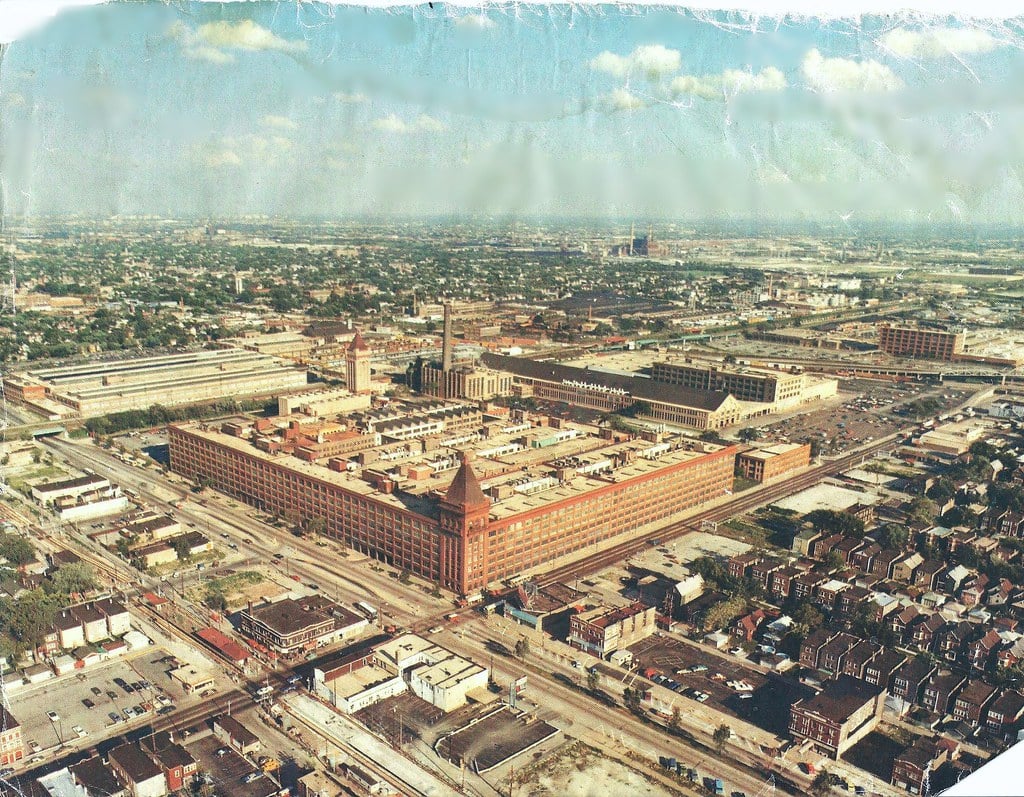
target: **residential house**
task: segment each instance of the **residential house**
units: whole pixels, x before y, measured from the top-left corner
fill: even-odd
[[[917,605],[911,604],[901,610],[893,612],[888,617],[886,625],[901,639],[904,639],[907,634],[909,629],[921,618],[927,616]]]
[[[1024,718],[1024,695],[1017,691],[1007,689],[988,705],[984,723],[984,728],[1000,738]]]
[[[982,603],[989,583],[989,579],[987,575],[982,573],[969,580],[960,591],[959,601],[969,609]]]
[[[865,681],[864,675],[867,664],[881,651],[881,645],[875,642],[861,639],[843,657],[841,669],[842,673]]]
[[[839,553],[845,563],[853,565],[851,558],[856,551],[865,546],[864,539],[852,538],[846,538],[841,541],[832,548],[833,551]]]
[[[948,758],[948,752],[945,746],[936,744],[936,740],[918,736],[913,744],[894,757],[890,781],[892,785],[908,791],[912,794],[922,794],[926,791],[932,775]]]
[[[0,733],[0,766],[7,767],[13,767],[24,758],[24,743],[21,725],[5,707],[0,706],[0,720],[3,724]]]
[[[839,593],[836,605],[837,610],[842,614],[849,617],[855,611],[857,607],[865,604],[871,599],[873,592],[866,588],[854,585]]]
[[[124,784],[132,797],[163,797],[169,793],[163,769],[145,753],[137,742],[128,742],[109,750],[108,761],[111,770],[120,782]]]
[[[172,741],[171,734],[165,731],[143,737],[140,741],[143,750],[163,769],[169,791],[176,792],[180,790],[191,783],[198,768],[197,762],[189,752],[182,746]]]
[[[763,557],[759,554],[750,552],[731,557],[728,561],[727,567],[729,575],[735,578],[742,578],[750,575],[750,568],[761,561]]]
[[[733,629],[733,634],[743,641],[748,642],[752,641],[756,632],[764,622],[766,618],[765,612],[759,608],[754,611],[745,615],[737,620],[734,624]]]
[[[990,629],[980,638],[968,643],[966,651],[966,658],[971,667],[980,670],[985,670],[994,659],[997,652],[1002,644],[1002,640],[997,631]]]
[[[220,715],[213,720],[213,735],[244,756],[259,752],[261,747],[260,739],[231,715]]]
[[[899,651],[889,648],[883,648],[880,652],[869,660],[865,665],[862,678],[868,683],[888,690],[895,672],[907,661],[907,656]]]
[[[938,613],[933,613],[911,627],[911,632],[908,642],[920,651],[925,652],[934,650],[936,646],[936,635],[940,634],[947,625],[947,621]]]
[[[827,582],[830,578],[825,574],[812,571],[795,577],[792,581],[791,597],[797,600],[804,600],[812,597],[819,586]]]
[[[889,689],[899,708],[899,713],[905,713],[909,707],[918,703],[925,684],[937,671],[937,666],[928,661],[915,658],[908,660],[897,668],[893,674]]]
[[[837,579],[831,579],[819,585],[815,593],[813,601],[830,610],[835,608],[837,604],[839,595],[844,590],[851,588],[851,586],[845,582]]]
[[[978,635],[978,626],[965,620],[960,621],[947,623],[935,636],[935,652],[941,658],[949,662],[954,662],[962,660],[967,644]]]
[[[961,587],[974,572],[963,565],[958,565],[948,570],[945,575],[944,591],[950,594],[957,594]]]
[[[1004,577],[994,584],[990,585],[985,596],[985,604],[991,607],[1002,606],[1008,602],[1013,594],[1014,586],[1012,582]]]
[[[891,565],[890,572],[890,577],[897,581],[907,583],[912,583],[914,574],[917,568],[924,562],[924,558],[920,553],[914,552],[898,560]]]
[[[1012,667],[1024,660],[1024,636],[1018,639],[1004,645],[997,653],[997,666],[1001,668]]]
[[[810,554],[813,559],[824,560],[833,549],[837,545],[844,539],[844,535],[838,533],[822,537],[814,541],[810,546]]]
[[[946,564],[940,560],[936,559],[927,559],[915,569],[913,584],[926,590],[934,590],[938,588],[946,569]]]
[[[879,623],[883,623],[888,616],[901,608],[901,604],[900,599],[896,596],[883,591],[872,592],[868,605],[871,612],[871,619]]]
[[[872,562],[871,573],[882,578],[888,578],[892,577],[892,567],[896,562],[905,557],[905,553],[901,550],[893,549],[884,549],[875,556]]]
[[[764,589],[768,590],[770,586],[772,574],[782,569],[786,566],[786,562],[778,559],[768,558],[753,564],[749,570],[751,578],[761,584]]]
[[[852,552],[848,561],[848,563],[866,573],[870,573],[872,564],[874,557],[882,551],[882,546],[875,542],[871,542],[870,544],[866,544]]]
[[[984,717],[986,709],[996,696],[998,692],[998,688],[981,680],[972,680],[957,694],[953,703],[952,712],[954,719],[966,722],[976,728],[980,726]]]
[[[789,732],[799,742],[810,740],[816,748],[836,759],[876,727],[880,719],[884,703],[884,691],[845,675],[836,680],[828,682],[820,693],[810,698],[802,698],[793,703],[790,708]]]
[[[799,660],[801,666],[811,669],[817,669],[821,649],[830,641],[838,636],[838,632],[830,631],[823,628],[819,628],[811,631],[804,639],[801,645]]]
[[[954,697],[967,681],[966,676],[953,672],[947,671],[932,676],[924,686],[919,703],[922,707],[931,712],[941,716],[947,714],[951,709]]]
[[[842,666],[844,658],[847,654],[861,639],[845,632],[841,632],[823,646],[818,654],[818,668],[837,676],[842,673]]]
[[[798,568],[793,566],[786,566],[772,573],[770,591],[773,596],[783,601],[789,597],[791,593],[793,580],[804,572]]]

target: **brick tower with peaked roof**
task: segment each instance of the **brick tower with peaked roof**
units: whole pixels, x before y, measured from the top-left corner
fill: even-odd
[[[469,591],[469,583],[480,579],[483,574],[485,558],[486,532],[489,518],[490,500],[484,493],[466,455],[463,455],[460,467],[440,504],[440,569],[442,582],[456,582],[463,595]]]
[[[371,389],[371,370],[370,366],[371,352],[357,328],[353,339],[346,352],[346,387],[353,394],[369,393]]]

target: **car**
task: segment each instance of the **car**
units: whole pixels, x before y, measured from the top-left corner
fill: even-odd
[[[701,692],[696,698],[697,702],[704,703],[709,699],[710,695],[706,693]]]
[[[117,693],[112,690],[106,690],[105,694],[108,698],[112,699],[112,700],[117,698],[118,697]]]
[[[157,710],[157,715],[165,715],[175,711],[175,707],[172,705],[166,705]]]
[[[318,585],[314,583],[311,582],[306,584],[306,587],[312,590],[317,591],[320,589]]]
[[[135,716],[135,712],[133,707],[129,707],[124,709],[122,713],[126,719],[133,719]]]
[[[222,532],[220,535],[221,537],[226,539],[229,538],[230,535],[226,532]]]
[[[35,756],[29,760],[30,765],[31,764],[36,764],[40,763],[44,760],[42,756]]]
[[[124,679],[119,677],[113,678],[113,683],[118,686],[122,687],[126,686],[128,682]]]
[[[60,719],[60,717],[55,711],[49,710],[46,715],[51,722],[58,722]]]
[[[261,772],[251,772],[242,778],[242,783],[249,784],[262,777],[263,773]]]
[[[273,558],[278,560],[282,560],[285,558],[283,554],[279,553],[274,553]]]
[[[87,734],[85,730],[80,725],[76,725],[71,728],[77,735],[80,738],[84,738]]]
[[[143,687],[143,682],[141,681],[136,681],[131,684],[134,690],[139,691],[141,691]]]
[[[92,709],[96,706],[95,702],[88,698],[86,698],[81,701],[84,706],[88,709]]]
[[[157,703],[164,707],[171,705],[172,703],[171,699],[165,695],[161,694],[155,698]]]
[[[230,748],[226,747],[219,747],[215,752],[216,757],[222,757],[230,753]]]
[[[136,716],[141,716],[146,713],[140,705],[136,705],[131,708]]]
[[[249,538],[246,538],[242,540],[244,544],[253,544],[253,540]]]
[[[200,693],[200,697],[208,697],[212,695],[217,691],[215,686],[207,689]]]
[[[442,626],[434,626],[428,630],[428,634],[429,633],[433,634],[441,632],[444,630]],[[577,666],[574,662],[573,666]]]
[[[102,694],[102,690],[95,686],[91,688],[92,695],[99,696]]]
[[[33,753],[39,753],[42,749],[38,742],[33,740],[28,741],[28,746]]]
[[[855,794],[859,797],[864,797],[866,794],[866,790],[864,786],[858,785],[855,788]]]
[[[749,692],[744,692],[738,695],[738,699],[745,700],[753,699],[753,695]]]
[[[746,654],[742,647],[735,647],[729,650],[730,655],[740,656]]]
[[[293,685],[300,683],[302,680],[301,676],[297,675],[293,675],[288,678],[287,681],[288,684]]]
[[[694,673],[706,672],[709,669],[707,665],[701,664],[694,664],[689,668],[689,672]]]
[[[121,720],[120,716],[114,712],[108,712],[108,716],[112,722],[117,722]]]
[[[131,684],[125,684],[122,688],[127,694],[131,694],[135,692],[136,688]]]
[[[233,543],[229,543],[228,547],[232,550],[238,550],[238,546],[237,544],[232,542]]]
[[[145,680],[141,680],[140,684],[143,689],[148,689],[152,687],[152,685],[149,681]]]

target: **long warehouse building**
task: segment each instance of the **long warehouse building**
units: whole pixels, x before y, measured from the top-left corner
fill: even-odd
[[[336,459],[324,464],[303,461],[269,444],[254,423],[245,429],[238,418],[220,427],[197,422],[169,425],[172,470],[194,481],[207,480],[216,488],[266,511],[304,518],[324,518],[327,534],[343,540],[351,548],[463,595],[500,580],[541,566],[561,556],[593,550],[597,544],[721,497],[732,490],[736,448],[675,437],[657,444],[637,439],[605,440],[574,429],[534,428],[512,442],[489,438],[477,449],[473,466],[466,451],[447,455],[457,465],[434,471],[427,462],[381,467]],[[481,483],[474,466],[487,475]]]
[[[309,389],[305,369],[266,355],[238,349],[217,349],[133,359],[86,363],[54,368],[39,368],[6,377],[4,383],[8,396],[46,412],[64,415],[75,413],[84,418],[116,412],[145,409],[155,404],[170,406],[235,397],[265,396]]]

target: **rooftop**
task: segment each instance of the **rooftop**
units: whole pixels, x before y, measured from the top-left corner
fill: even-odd
[[[843,723],[853,714],[878,696],[883,690],[865,682],[843,675],[837,680],[827,682],[821,692],[809,699],[797,701],[793,706],[814,713],[834,722]]]

